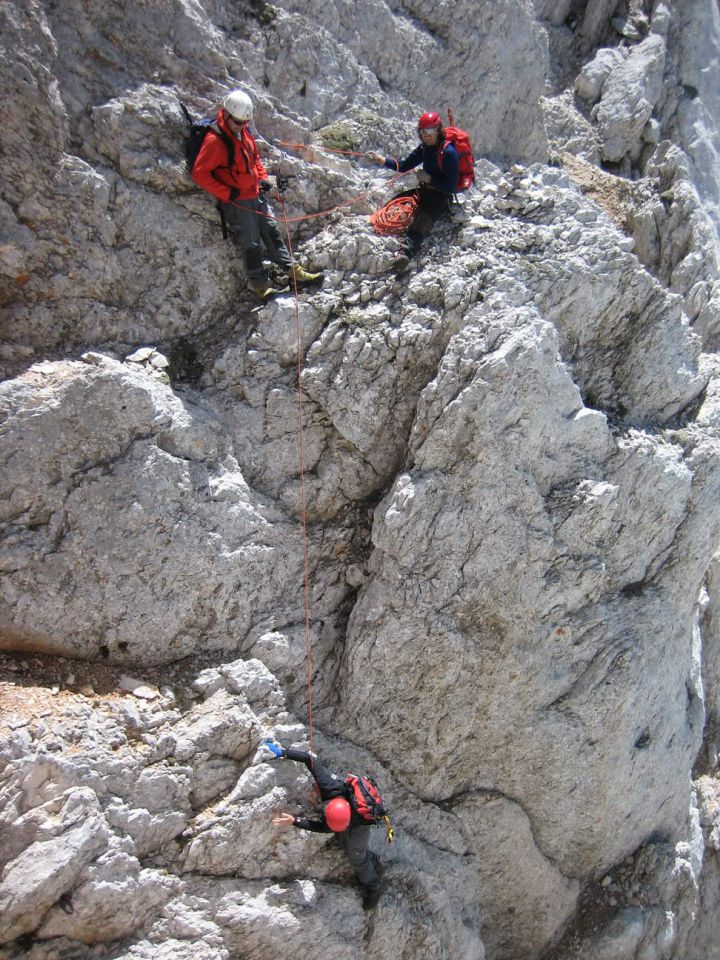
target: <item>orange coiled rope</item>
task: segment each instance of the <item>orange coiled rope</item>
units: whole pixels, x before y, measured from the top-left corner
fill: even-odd
[[[380,235],[398,235],[404,233],[413,221],[419,205],[419,199],[417,191],[409,191],[393,198],[371,215],[369,219],[376,232]]]

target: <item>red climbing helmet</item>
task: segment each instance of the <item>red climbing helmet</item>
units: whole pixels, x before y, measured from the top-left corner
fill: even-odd
[[[437,128],[441,128],[442,124],[441,119],[438,113],[434,111],[426,112],[418,119],[418,131],[426,129]]]
[[[341,832],[347,829],[350,823],[351,817],[351,808],[349,802],[345,799],[341,797],[337,797],[330,800],[325,807],[325,819],[327,824],[333,832]]]

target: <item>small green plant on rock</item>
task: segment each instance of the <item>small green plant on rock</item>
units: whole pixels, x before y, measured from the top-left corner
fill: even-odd
[[[359,144],[359,139],[350,126],[344,123],[339,122],[323,128],[319,132],[319,137],[323,146],[329,149],[336,150],[356,150]]]
[[[263,0],[250,0],[250,11],[253,17],[262,25],[267,26],[273,23],[277,16],[277,12],[273,6]]]
[[[346,326],[366,330],[375,329],[378,325],[377,319],[358,309],[351,309],[340,315],[339,319],[342,324]]]

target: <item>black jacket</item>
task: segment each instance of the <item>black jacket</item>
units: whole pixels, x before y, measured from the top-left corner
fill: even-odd
[[[351,789],[344,779],[331,772],[320,763],[316,757],[308,752],[291,748],[285,748],[285,758],[303,763],[307,766],[319,788],[321,801],[324,803],[336,797],[342,797],[350,802],[352,794]],[[333,833],[324,819],[320,820],[299,817],[295,817],[293,825],[299,828],[321,833]],[[350,827],[365,823],[353,810]]]

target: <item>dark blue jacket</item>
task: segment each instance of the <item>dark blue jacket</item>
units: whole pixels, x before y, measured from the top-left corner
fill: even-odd
[[[416,167],[422,163],[423,168],[431,177],[431,186],[442,192],[453,195],[457,190],[459,175],[459,156],[455,146],[451,143],[429,146],[421,144],[405,158],[399,161],[391,157],[386,157],[384,166],[401,174]],[[442,150],[442,169],[438,162],[438,154]]]

